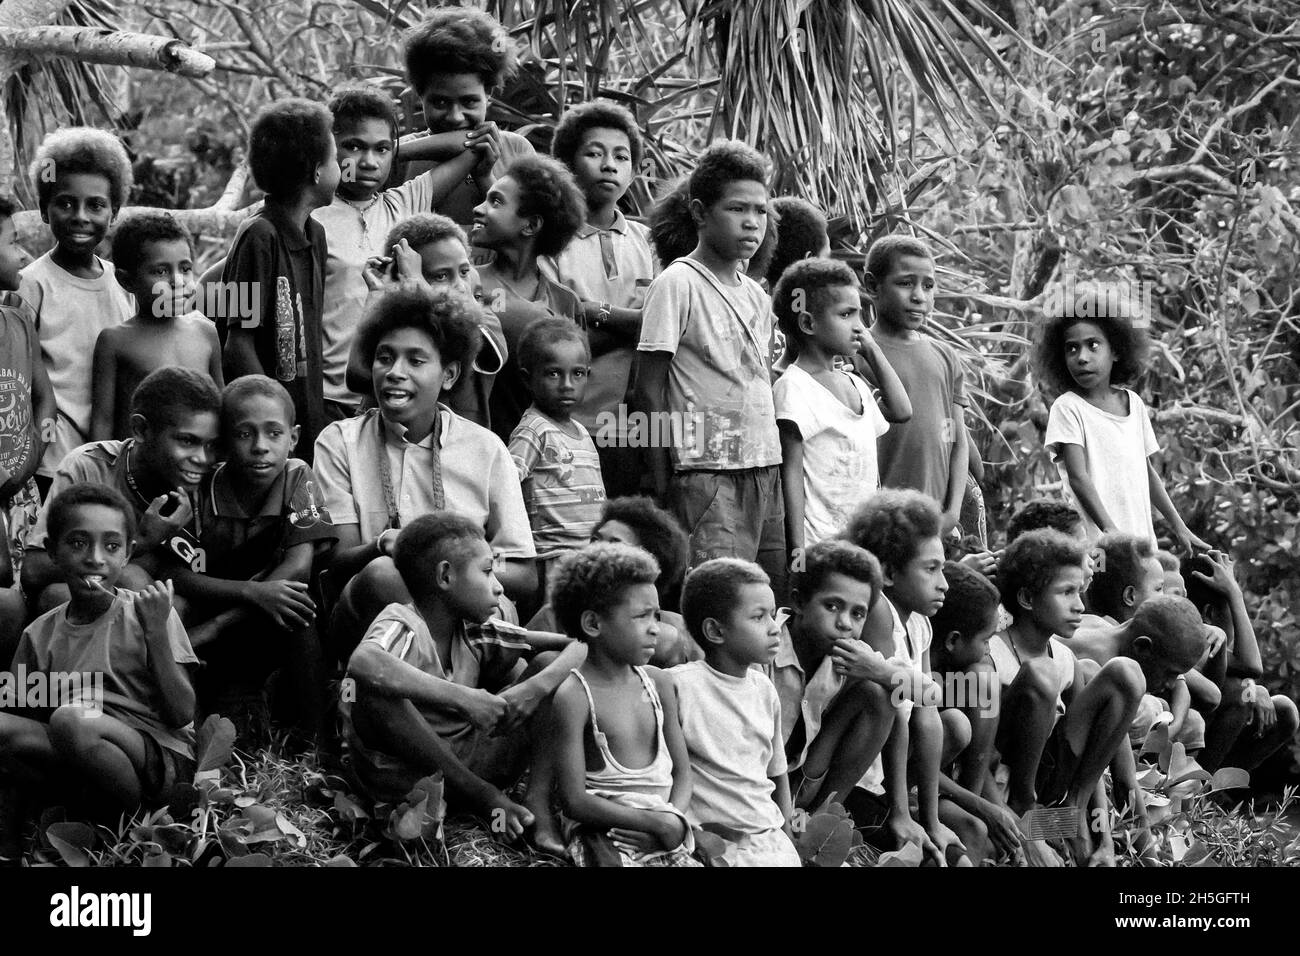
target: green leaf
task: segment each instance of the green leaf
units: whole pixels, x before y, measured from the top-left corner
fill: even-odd
[[[197,770],[200,774],[205,771],[218,770],[229,762],[236,737],[236,730],[233,723],[228,719],[212,713],[204,722],[198,733],[196,751],[198,758]],[[196,774],[196,786],[199,781]]]
[[[369,816],[361,805],[350,796],[339,792],[334,795],[333,805],[342,820],[351,824],[355,824],[361,820],[368,819]]]
[[[142,862],[142,866],[146,868],[170,868],[173,864],[173,859],[171,854],[163,849],[156,852],[152,852],[146,855]]]
[[[225,865],[227,867],[268,867],[272,866],[271,859],[267,854],[260,853],[252,853],[245,856],[233,858],[228,860]]]
[[[1250,787],[1250,774],[1244,770],[1232,767],[1224,767],[1215,772],[1211,780],[1209,792],[1231,789],[1246,788]]]
[[[323,864],[326,867],[355,868],[359,865],[353,860],[345,855],[336,855],[328,860]]]
[[[45,836],[67,866],[76,868],[89,867],[91,863],[88,852],[95,842],[95,834],[91,827],[83,823],[73,822],[56,822],[45,828]]]
[[[877,867],[919,867],[923,859],[923,854],[919,844],[909,842],[897,851],[882,853],[877,862]]]

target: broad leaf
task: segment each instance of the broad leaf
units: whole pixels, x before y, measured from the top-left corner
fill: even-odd
[[[71,822],[57,822],[48,826],[44,831],[47,839],[68,867],[89,867],[91,863],[88,852],[95,842],[95,834],[91,827],[83,823]]]

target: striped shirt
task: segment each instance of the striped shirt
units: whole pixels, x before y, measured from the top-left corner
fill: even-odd
[[[571,423],[579,435],[571,435],[534,406],[530,406],[511,435],[509,451],[518,470],[535,546],[540,557],[552,557],[555,551],[582,547],[587,543],[599,519],[606,496],[596,447],[587,430],[575,419]]]

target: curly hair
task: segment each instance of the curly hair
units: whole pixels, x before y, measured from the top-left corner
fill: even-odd
[[[1123,592],[1127,587],[1140,585],[1142,577],[1142,563],[1156,557],[1155,546],[1149,538],[1121,532],[1110,532],[1099,537],[1094,547],[1099,557],[1087,593],[1087,603],[1094,613],[1120,618],[1123,611]]]
[[[1050,529],[1040,529],[1024,533],[1008,545],[998,565],[998,587],[1003,605],[1015,618],[1024,613],[1018,602],[1019,595],[1023,590],[1035,597],[1052,584],[1063,567],[1085,568],[1086,554],[1084,545],[1060,532]]]
[[[630,146],[631,162],[634,171],[639,170],[644,146],[641,132],[633,115],[623,107],[608,101],[589,101],[575,106],[565,112],[555,129],[550,154],[567,166],[572,167],[584,134],[591,129],[601,128],[619,130],[627,136]]]
[[[984,575],[955,561],[947,561],[942,571],[949,585],[942,608],[931,618],[931,626],[936,639],[940,641],[950,633],[955,631],[968,640],[988,626],[993,618],[1000,601],[999,589]]]
[[[538,256],[555,256],[564,249],[585,221],[587,213],[586,200],[568,168],[551,157],[532,155],[515,160],[504,172],[503,177],[509,177],[519,185],[519,216],[541,216],[542,226],[536,237],[535,248]]]
[[[296,410],[288,390],[278,381],[262,374],[248,374],[240,377],[227,384],[221,392],[222,419],[223,431],[229,429],[234,423],[232,417],[234,409],[238,403],[251,396],[259,396],[281,403],[286,415],[285,422],[291,429],[296,423]]]
[[[745,143],[734,140],[722,140],[714,143],[705,149],[689,177],[689,199],[701,201],[707,208],[721,199],[728,184],[737,181],[755,181],[766,186],[768,181],[768,162],[760,153]]]
[[[672,514],[657,506],[651,498],[643,496],[627,496],[607,500],[596,527],[611,521],[617,521],[626,525],[636,533],[641,547],[650,553],[659,564],[661,571],[659,585],[661,594],[669,592],[679,583],[688,563],[689,553],[688,537],[678,521]]]
[[[398,221],[390,230],[385,239],[384,250],[390,250],[402,240],[406,240],[413,250],[417,250],[421,247],[448,239],[456,239],[469,250],[468,240],[462,227],[446,216],[434,213],[418,213]]]
[[[1089,323],[1099,328],[1107,340],[1114,356],[1110,379],[1111,385],[1128,385],[1136,382],[1146,367],[1150,346],[1148,333],[1124,314],[1125,308],[1110,309],[1105,297],[1082,291],[1077,297],[1072,297],[1065,314],[1046,315],[1034,347],[1033,369],[1040,381],[1057,395],[1071,390],[1076,386],[1066,361],[1065,338],[1070,329],[1081,323]]]
[[[870,245],[866,257],[864,273],[871,276],[879,283],[885,279],[897,258],[907,255],[934,260],[934,256],[930,247],[924,240],[904,234],[890,234],[877,239]]]
[[[220,416],[222,404],[221,394],[210,376],[203,372],[179,366],[164,366],[153,371],[142,380],[133,393],[130,404],[131,415],[142,415],[155,428],[178,425],[183,416],[208,412]]]
[[[333,139],[333,117],[327,109],[319,104],[302,98],[289,98],[271,103],[260,111],[254,120],[249,137],[248,163],[256,184],[270,196],[282,200],[293,199],[310,182],[317,167],[326,161]]]
[[[941,513],[935,499],[913,489],[880,489],[862,503],[850,519],[842,537],[874,554],[885,568],[891,571],[900,571],[914,558],[922,540],[940,535]]]
[[[546,349],[561,342],[576,342],[582,345],[589,363],[591,359],[590,350],[586,333],[572,320],[565,318],[546,317],[535,320],[526,327],[520,337],[516,350],[516,361],[521,370],[533,371],[536,363],[544,357]]]
[[[135,539],[136,523],[134,509],[116,489],[103,484],[91,482],[79,482],[66,487],[49,501],[46,519],[47,538],[50,543],[56,544],[68,528],[73,508],[89,505],[105,506],[121,513],[123,517],[128,541]]]
[[[880,563],[876,556],[864,548],[845,540],[837,539],[828,539],[816,543],[805,551],[791,578],[790,585],[806,601],[820,589],[831,573],[839,573],[855,580],[870,584],[872,591],[871,606],[874,606],[881,592],[883,577]]]
[[[502,25],[491,16],[479,10],[456,7],[443,7],[432,10],[421,22],[410,29],[404,40],[404,56],[408,80],[418,94],[422,94],[435,75],[476,74],[489,93],[497,91],[517,70],[516,48]]]
[[[817,318],[830,300],[829,290],[833,288],[848,287],[857,291],[859,284],[854,272],[842,261],[828,259],[800,259],[789,266],[781,276],[772,293],[773,308],[780,330],[787,339],[795,343],[802,342],[806,335],[799,325],[800,314],[808,314]],[[796,305],[802,306],[797,312]],[[803,302],[795,302],[800,297]]]
[[[109,200],[114,212],[123,206],[133,183],[131,162],[121,140],[111,133],[90,127],[79,126],[60,129],[50,133],[43,139],[28,170],[30,178],[36,185],[39,208],[44,212],[51,201],[59,178],[67,173],[96,174],[106,177],[109,185]]]
[[[1060,499],[1038,498],[1026,502],[1012,517],[1007,527],[1006,540],[1008,544],[1027,532],[1047,528],[1069,535],[1076,529],[1082,520],[1079,511],[1072,505]]]
[[[651,240],[660,263],[667,265],[693,251],[698,242],[697,230],[689,208],[690,177],[686,175],[675,181],[659,199],[651,210],[649,221]]]
[[[376,350],[384,337],[394,331],[406,328],[418,329],[429,336],[437,350],[443,366],[458,361],[462,366],[477,353],[482,338],[477,324],[478,308],[472,299],[450,288],[430,289],[417,286],[402,286],[382,294],[358,327],[358,348],[366,367],[372,367]]]
[[[457,513],[443,510],[430,512],[416,518],[402,527],[394,543],[392,560],[411,596],[419,597],[430,593],[433,579],[432,572],[440,561],[460,559],[467,552],[466,543],[486,541],[483,525]]]
[[[1205,651],[1207,640],[1205,625],[1193,603],[1185,598],[1157,594],[1142,603],[1128,624],[1134,638],[1146,636],[1152,641],[1152,657],[1176,663],[1187,663],[1190,670]]]
[[[148,243],[176,241],[183,241],[193,250],[192,236],[184,225],[169,212],[161,210],[151,210],[128,215],[119,222],[112,237],[111,255],[114,266],[127,272],[134,273],[140,267],[145,247]]]
[[[400,125],[396,107],[392,99],[378,88],[367,84],[353,83],[336,89],[327,103],[327,108],[333,116],[332,132],[337,135],[360,120],[377,119],[384,121],[389,127],[394,141],[399,137]]]
[[[608,543],[593,543],[561,556],[549,574],[549,591],[556,619],[567,635],[576,639],[587,640],[581,625],[582,614],[589,610],[604,615],[620,602],[627,588],[642,584],[655,584],[660,574],[659,565],[647,551],[622,544]]]
[[[749,584],[770,585],[770,577],[755,563],[735,558],[716,558],[701,563],[688,574],[684,584],[681,605],[681,612],[689,633],[705,650],[717,646],[704,639],[703,624],[709,618],[724,622],[737,605],[741,588]]]
[[[766,277],[770,287],[775,286],[781,276],[790,265],[805,258],[818,255],[828,241],[827,219],[823,212],[812,204],[798,197],[784,196],[773,199],[771,205],[771,219],[779,224],[779,234],[766,273]]]

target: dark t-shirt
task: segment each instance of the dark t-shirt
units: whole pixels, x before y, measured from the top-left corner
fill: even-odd
[[[15,292],[0,292],[0,483],[28,469],[36,448],[37,426],[32,420],[33,366],[39,359],[39,342],[35,327],[35,314]]]

